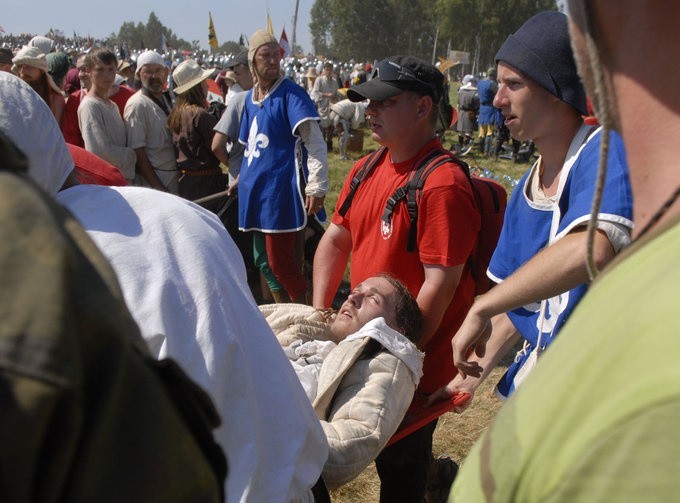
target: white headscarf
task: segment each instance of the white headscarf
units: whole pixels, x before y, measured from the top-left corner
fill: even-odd
[[[55,195],[62,186],[74,167],[73,160],[67,148],[62,134],[53,114],[42,98],[27,84],[17,77],[7,72],[0,72],[0,128],[29,159],[29,176],[51,195]]]

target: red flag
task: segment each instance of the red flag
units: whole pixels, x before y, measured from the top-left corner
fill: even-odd
[[[282,33],[279,44],[280,46],[281,53],[281,57],[284,58],[290,56],[292,53],[292,51],[284,28],[282,31]]]

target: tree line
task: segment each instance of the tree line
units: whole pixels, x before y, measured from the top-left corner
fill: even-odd
[[[123,22],[117,34],[113,32],[109,37],[109,43],[121,46],[126,46],[130,50],[154,49],[159,51],[168,50],[183,50],[200,51],[200,40],[187,41],[179,37],[169,28],[160,21],[156,14],[152,10],[146,23]],[[243,42],[229,41],[220,45],[215,52],[235,54],[243,50]],[[166,47],[162,47],[162,39],[165,39]]]
[[[478,69],[483,69],[493,64],[495,54],[507,36],[517,30],[523,22],[538,12],[546,10],[558,10],[556,0],[371,0],[315,0],[311,12],[310,28],[315,52],[334,59],[347,60],[371,61],[397,54],[407,54],[417,56],[429,61],[434,56],[445,56],[448,49],[470,52],[470,62],[475,62]]]

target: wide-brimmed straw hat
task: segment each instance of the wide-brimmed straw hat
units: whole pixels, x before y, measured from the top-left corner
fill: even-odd
[[[205,70],[200,67],[195,60],[190,59],[184,61],[178,65],[172,74],[173,79],[175,83],[174,92],[177,94],[182,94],[188,91],[196,85],[210,77],[214,71],[214,69],[209,69]]]
[[[311,66],[310,66],[307,71],[306,75],[304,76],[307,78],[317,78],[318,76],[318,74],[315,67]]]

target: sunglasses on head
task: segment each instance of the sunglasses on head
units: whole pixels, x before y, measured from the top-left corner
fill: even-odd
[[[371,79],[376,78],[383,81],[392,81],[407,80],[419,82],[425,85],[430,85],[418,78],[414,72],[393,61],[384,61],[374,68],[371,74]]]

